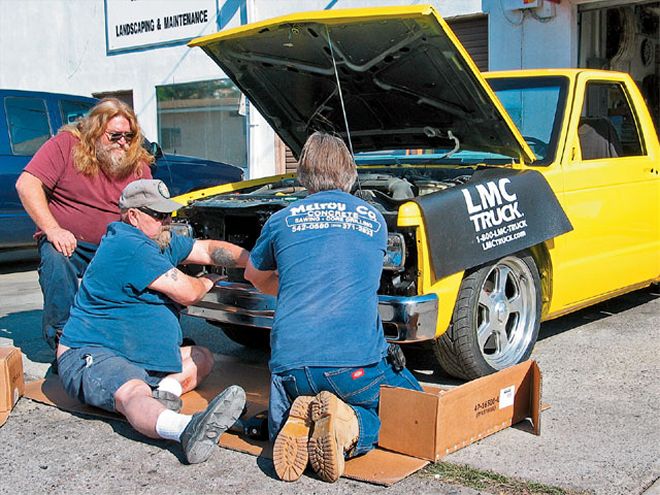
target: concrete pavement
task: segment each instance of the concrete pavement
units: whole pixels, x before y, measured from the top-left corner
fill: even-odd
[[[542,434],[539,438],[517,428],[509,428],[447,457],[443,460],[568,489],[599,494],[629,494],[654,493],[660,473],[660,408],[657,401],[660,394],[658,342],[660,335],[660,297],[650,289],[639,291],[543,325],[534,354],[543,372],[543,400],[552,406],[542,414]],[[134,493],[210,493],[232,491],[239,493],[426,493],[477,494],[475,490],[447,485],[422,472],[388,489],[343,479],[331,486],[305,475],[298,483],[289,484],[276,481],[270,462],[220,448],[210,461],[198,466],[182,466],[177,445],[142,439],[124,422],[84,418],[22,399],[4,427],[0,428],[0,472],[0,493],[116,493],[122,491]],[[36,274],[28,265],[23,272],[6,268],[0,275],[0,345],[14,344],[23,348],[26,377],[37,378],[46,374],[51,356],[40,335],[41,300]],[[184,333],[217,353],[236,355],[249,361],[267,361],[266,353],[247,350],[229,341],[215,328],[198,319],[184,318]],[[421,380],[438,383],[451,383],[419,349],[410,353],[410,364]]]

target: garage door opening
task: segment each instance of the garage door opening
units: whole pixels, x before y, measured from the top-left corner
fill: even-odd
[[[660,1],[634,3],[627,2],[601,2],[594,4],[579,6],[580,40],[579,67],[606,69],[627,72],[633,77],[645,98],[657,131],[660,121]]]

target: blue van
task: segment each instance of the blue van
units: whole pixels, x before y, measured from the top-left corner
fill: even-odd
[[[36,151],[65,124],[70,123],[82,116],[100,100],[94,98],[63,94],[15,90],[0,90],[0,253],[35,247],[33,236],[36,227],[23,208],[15,188],[16,180]],[[244,176],[241,168],[219,162],[186,156],[163,154],[158,145],[145,140],[145,146],[157,157],[152,172],[154,178],[164,180],[173,196],[222,183],[240,181]]]

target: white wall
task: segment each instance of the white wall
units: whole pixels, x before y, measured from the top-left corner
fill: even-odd
[[[104,0],[1,0],[0,7],[0,87],[5,88],[47,91],[89,95],[94,92],[133,90],[134,106],[147,137],[154,140],[157,134],[155,86],[169,84],[218,78],[221,73],[215,64],[199,49],[192,50],[185,46],[166,47],[130,53],[106,55]],[[237,18],[233,24],[239,25]]]
[[[564,0],[558,5],[546,1],[546,7],[554,10],[554,16],[542,19],[538,15],[538,11],[533,9],[508,9],[514,2],[506,0],[483,0],[483,9],[489,16],[489,68],[494,71],[527,68],[543,68],[576,67],[578,42],[577,23],[577,7],[569,0]]]
[[[0,0],[0,88],[48,91],[87,95],[97,92],[132,90],[135,108],[146,137],[153,140],[157,138],[157,118],[155,86],[222,78],[222,71],[198,48],[191,49],[184,45],[111,55],[106,54],[105,15],[103,0]],[[429,3],[435,5],[445,17],[481,12],[481,0],[444,0],[428,1],[382,0],[246,0],[248,21],[254,21],[297,11],[359,7]],[[258,177],[275,173],[274,132],[257,113],[253,110],[250,114],[248,144],[250,177]],[[236,12],[226,27],[233,27],[240,24],[240,13]],[[225,0],[217,0],[220,8],[225,4]],[[141,0],[159,2],[176,0]]]
[[[481,0],[364,0],[279,0],[275,1],[261,0],[252,0],[254,4],[254,16],[251,20],[261,20],[273,17],[301,11],[323,10],[328,8],[337,9],[366,7],[385,6],[418,5],[427,4],[435,6],[444,17],[482,12],[481,5]]]

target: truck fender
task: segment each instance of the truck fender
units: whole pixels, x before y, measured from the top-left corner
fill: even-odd
[[[469,182],[449,189],[419,197],[413,200],[419,205],[428,239],[431,264],[435,276],[439,279],[525,249],[572,230],[572,226],[555,195],[542,174],[532,170],[492,169],[476,170]]]

